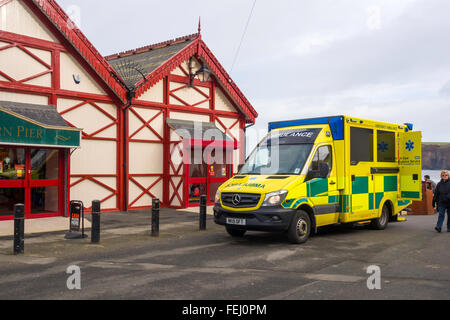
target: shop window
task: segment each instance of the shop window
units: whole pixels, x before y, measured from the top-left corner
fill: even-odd
[[[205,183],[195,183],[189,185],[189,203],[192,204],[200,203],[200,197],[207,194],[207,184]]]
[[[227,159],[227,154],[225,151],[221,151],[214,149],[213,149],[209,156],[209,158],[211,162],[209,170],[210,176],[210,177],[215,178],[226,178],[227,176],[227,162],[232,163],[232,159]]]
[[[25,177],[25,150],[18,148],[0,148],[0,180],[23,180]]]
[[[14,206],[17,204],[25,204],[25,193],[24,188],[0,188],[0,216],[10,216],[14,215]]]
[[[219,188],[223,183],[221,182],[219,183],[211,183],[210,186],[210,197],[209,201],[210,203],[214,203],[215,202],[215,198],[217,191]]]
[[[193,178],[203,178],[207,177],[207,165],[204,161],[203,158],[203,153],[201,149],[192,149],[191,154],[191,156],[189,165],[190,177]]]
[[[355,127],[351,127],[351,142],[350,140],[351,146],[351,165],[356,165],[360,162],[374,162],[373,147],[373,130]]]
[[[395,133],[393,132],[381,131],[377,131],[377,162],[396,162],[395,155]]]
[[[34,180],[43,180],[58,179],[59,169],[59,151],[57,150],[35,149],[31,149],[31,178]]]
[[[58,212],[58,187],[36,187],[31,189],[31,214],[43,213],[47,213]]]

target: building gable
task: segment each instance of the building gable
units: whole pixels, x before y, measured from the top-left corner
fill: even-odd
[[[40,19],[40,23],[52,29],[55,33],[60,41],[72,55],[72,57],[76,57],[83,69],[89,72],[91,77],[98,76],[98,81],[104,89],[109,88],[111,92],[115,95],[123,102],[127,102],[127,91],[122,84],[120,77],[106,60],[89,41],[80,30],[55,1],[45,0],[22,0],[24,6],[28,6],[29,10],[36,16],[35,19]]]
[[[191,69],[196,70],[203,64],[212,72],[222,90],[217,95],[222,111],[237,112],[242,113],[248,123],[254,123],[258,115],[249,102],[238,88],[203,41],[202,42],[200,33],[161,43],[105,57],[125,81],[127,86],[135,91],[136,101],[158,84],[167,76],[176,76],[185,78],[189,76],[188,60],[195,62]],[[202,95],[205,99],[207,95],[200,86],[196,85],[195,88],[190,88],[185,85],[178,85],[171,82],[168,89],[171,93],[169,104],[184,106],[193,106],[201,108],[209,108],[208,100],[201,100]],[[151,96],[146,96],[144,100],[148,101]],[[176,90],[177,94],[173,94]]]
[[[42,23],[22,1],[16,0],[12,0],[10,1],[0,1],[0,30],[12,33],[20,34],[39,39],[59,43],[57,39]]]

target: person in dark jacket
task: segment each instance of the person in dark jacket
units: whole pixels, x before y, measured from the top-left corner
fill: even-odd
[[[436,187],[436,183],[432,180],[431,179],[429,175],[425,175],[424,178],[425,182],[427,185],[427,189],[429,189],[433,191],[434,194]]]
[[[437,225],[434,229],[438,232],[441,232],[445,218],[445,214],[447,211],[447,231],[450,232],[450,188],[449,171],[445,170],[441,172],[441,181],[437,184],[433,199],[433,207],[437,207],[439,214]]]

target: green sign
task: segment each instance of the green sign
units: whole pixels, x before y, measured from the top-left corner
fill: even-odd
[[[68,148],[80,146],[81,138],[81,131],[77,129],[47,126],[41,125],[36,122],[26,120],[0,110],[0,144],[26,145],[47,146],[64,147]]]

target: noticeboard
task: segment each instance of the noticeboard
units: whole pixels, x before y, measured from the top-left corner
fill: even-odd
[[[83,203],[79,201],[72,201],[70,204],[70,231],[73,232],[79,232],[81,228],[81,223],[83,208]]]

